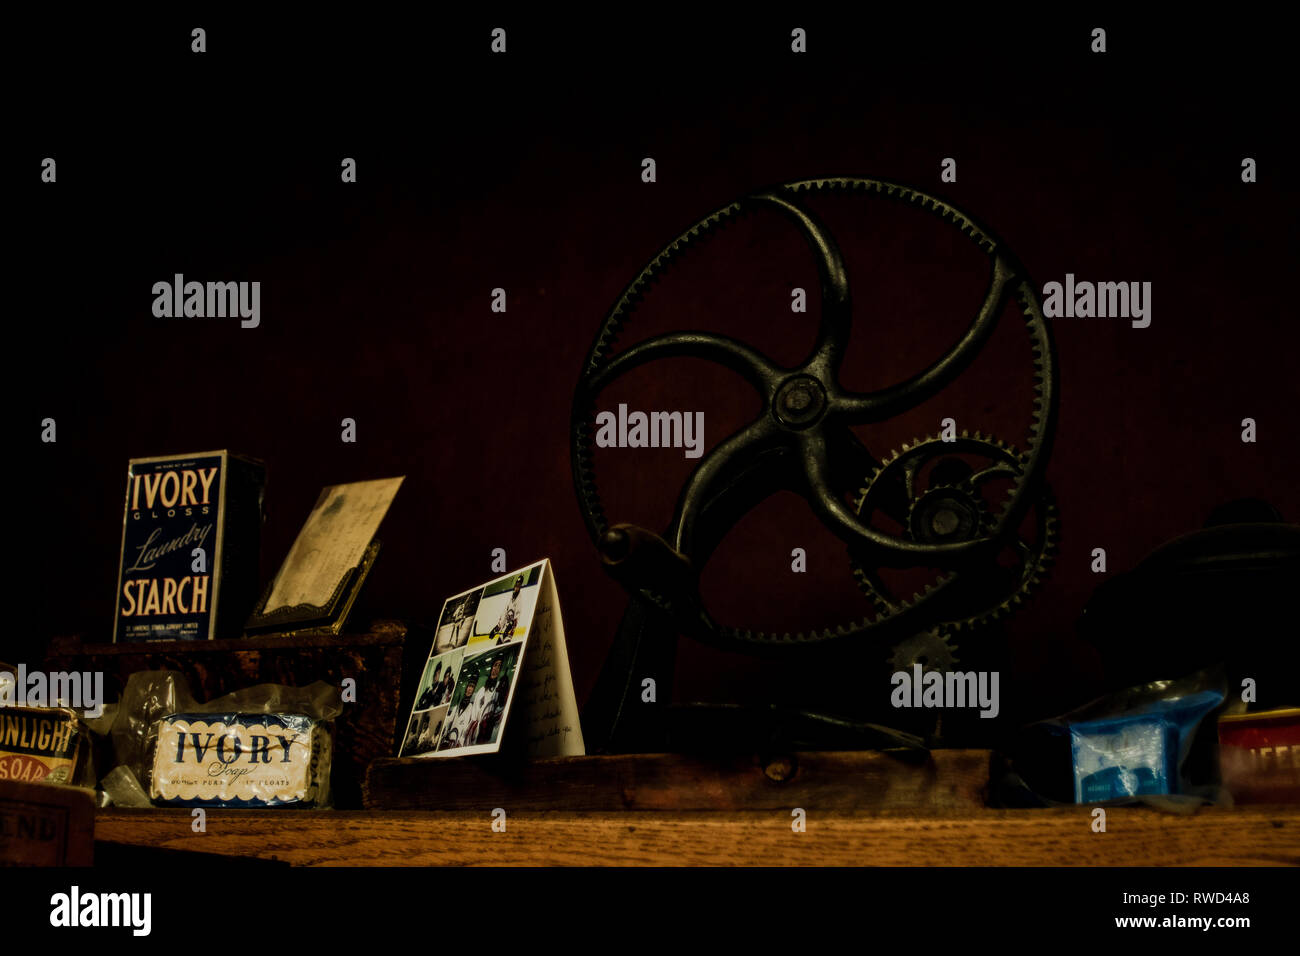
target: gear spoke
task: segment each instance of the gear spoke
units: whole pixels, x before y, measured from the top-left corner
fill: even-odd
[[[838,486],[853,488],[865,476],[873,474],[880,466],[880,462],[876,459],[852,430],[845,426],[830,425],[827,430],[827,446],[832,456],[831,463],[832,481]],[[905,520],[907,501],[896,495],[897,500],[882,503],[882,510],[892,518],[900,522]]]
[[[921,467],[927,461],[923,456],[917,455],[905,460],[902,465],[904,477],[904,485],[908,501],[913,501],[916,497],[916,477]]]
[[[693,559],[697,524],[705,510],[722,505],[729,492],[742,487],[752,493],[752,483],[744,480],[752,474],[754,463],[761,457],[782,447],[781,435],[769,416],[764,415],[722,441],[707,453],[695,468],[682,489],[667,539],[678,553]]]
[[[940,567],[957,565],[988,544],[983,540],[922,544],[884,534],[862,523],[832,485],[826,458],[825,437],[815,431],[803,433],[803,458],[807,483],[806,498],[814,512],[828,529],[852,546],[862,548],[865,553],[880,564],[896,567],[930,564]]]
[[[874,423],[892,417],[918,405],[935,395],[966,369],[988,340],[1003,309],[1015,271],[1001,255],[994,255],[989,288],[977,316],[958,342],[943,356],[922,372],[894,386],[866,394],[846,392],[838,395],[831,409],[835,415],[852,424]]]
[[[807,210],[786,196],[774,193],[762,193],[754,196],[755,200],[773,204],[797,225],[813,252],[821,287],[821,315],[816,343],[805,364],[809,371],[820,372],[823,380],[832,380],[837,373],[847,347],[852,321],[851,299],[847,271],[838,246],[827,228]]]
[[[766,401],[774,381],[782,375],[783,370],[759,351],[729,336],[697,331],[683,331],[656,336],[633,345],[616,355],[591,374],[586,381],[587,395],[593,397],[616,379],[636,367],[658,359],[678,357],[696,357],[716,362],[739,373],[754,385]]]
[[[1016,479],[1021,473],[1020,468],[1015,465],[999,462],[969,476],[966,480],[972,487],[977,487],[991,480],[999,478],[1007,478]]]

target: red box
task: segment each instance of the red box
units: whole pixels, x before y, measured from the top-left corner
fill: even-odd
[[[1218,729],[1223,783],[1239,803],[1285,803],[1300,802],[1300,707],[1255,713],[1220,717]]]

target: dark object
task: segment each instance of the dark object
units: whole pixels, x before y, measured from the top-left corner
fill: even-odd
[[[117,645],[83,644],[77,638],[55,638],[48,650],[45,667],[50,670],[104,671],[106,699],[118,700],[129,676],[139,671],[174,670],[184,674],[194,695],[205,701],[263,682],[301,687],[319,679],[338,687],[349,677],[356,682],[356,703],[348,703],[335,723],[335,757],[331,779],[335,806],[342,810],[359,806],[361,779],[370,760],[393,754],[402,674],[402,649],[407,633],[406,625],[392,621],[374,622],[368,633],[337,636],[323,635],[240,639],[195,643]]]
[[[1213,520],[1221,522],[1169,541],[1153,552],[1134,569],[1101,584],[1085,608],[1079,623],[1080,634],[1101,651],[1107,687],[1116,688],[1187,674],[1215,664],[1224,664],[1230,695],[1237,696],[1246,677],[1255,680],[1260,707],[1300,706],[1300,661],[1294,593],[1300,581],[1300,526],[1281,523],[1271,505],[1249,500],[1219,507]]]
[[[654,678],[661,700],[670,695],[675,637],[680,632],[720,647],[754,653],[806,655],[814,645],[854,639],[898,640],[941,622],[983,619],[1007,597],[988,593],[982,573],[1013,536],[1042,491],[1041,472],[1050,449],[1056,410],[1054,351],[1034,287],[1014,257],[991,233],[957,209],[915,189],[875,180],[840,178],[793,183],[757,193],[710,214],[665,248],[628,287],[607,316],[584,365],[572,410],[572,460],[575,484],[586,525],[607,570],[633,595],[613,650],[584,714],[584,729],[592,749],[663,749],[672,739],[660,708],[642,706],[638,697],[644,678]],[[834,239],[797,198],[813,191],[861,191],[921,208],[955,225],[990,258],[989,288],[979,312],[960,340],[928,369],[890,388],[863,395],[842,388],[837,377],[852,323],[847,273]],[[658,336],[611,355],[612,344],[651,281],[676,257],[730,219],[758,210],[775,210],[791,220],[807,240],[817,263],[822,289],[822,313],[814,346],[802,365],[783,369],[742,341],[690,330]],[[790,635],[745,631],[715,623],[699,598],[699,573],[730,526],[760,501],[783,488],[801,494],[824,524],[848,544],[856,568],[931,566],[949,573],[913,603],[877,599],[875,617]],[[718,444],[701,460],[682,490],[671,525],[662,537],[642,527],[608,523],[598,492],[591,455],[596,398],[620,375],[651,360],[679,356],[706,358],[737,371],[758,390],[764,406],[758,419]],[[1013,291],[1020,305],[1033,356],[1034,418],[1025,450],[1011,451],[996,439],[962,435],[963,450],[986,455],[993,463],[978,474],[952,474],[942,486],[918,491],[913,480],[922,461],[943,449],[905,450],[888,473],[848,427],[883,421],[931,398],[963,371],[987,342]],[[1013,486],[997,512],[985,515],[976,504],[975,486],[990,477],[1009,478]],[[877,510],[909,529],[901,538],[882,532],[869,523]],[[1023,553],[1024,580],[1036,578],[1039,567],[1031,548]],[[875,746],[876,729],[859,725],[858,746]],[[789,723],[776,720],[775,735],[790,735]]]

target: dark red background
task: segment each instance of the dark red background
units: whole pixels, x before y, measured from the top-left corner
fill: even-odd
[[[1056,320],[1061,410],[1049,477],[1060,504],[1062,547],[1052,578],[1011,625],[1024,711],[1060,711],[1096,686],[1097,658],[1073,636],[1074,621],[1099,579],[1088,570],[1092,548],[1106,547],[1111,575],[1131,567],[1161,541],[1199,526],[1215,505],[1238,496],[1266,497],[1292,521],[1300,514],[1296,476],[1295,181],[1270,50],[1248,37],[1207,38],[1115,21],[1105,57],[1087,53],[1088,24],[811,23],[807,57],[787,52],[792,19],[758,24],[511,24],[506,57],[487,54],[489,22],[454,21],[421,31],[402,21],[364,27],[213,22],[206,56],[189,54],[188,23],[54,40],[30,35],[58,80],[23,101],[21,269],[11,278],[31,295],[11,324],[10,373],[24,384],[12,419],[24,495],[9,500],[27,529],[19,560],[17,658],[34,657],[53,633],[109,637],[127,458],[225,447],[266,460],[269,476],[261,574],[270,579],[323,484],[406,474],[366,599],[381,614],[431,622],[445,597],[489,577],[491,549],[505,547],[511,568],[547,555],[555,562],[578,698],[587,696],[626,602],[586,539],[572,488],[567,427],[573,387],[600,321],[625,285],[662,246],[708,212],[762,185],[829,174],[895,179],[941,195],[989,225],[1023,261],[1036,285],[1065,278],[1153,282],[1153,324],[1142,331],[1118,320]],[[925,367],[970,319],[983,287],[979,258],[921,212],[819,204],[846,253],[858,312],[846,377],[857,387],[883,386]],[[644,331],[701,326],[729,331],[790,362],[809,344],[818,296],[810,257],[783,220],[755,218],[689,258],[646,304]],[[777,498],[755,513],[717,554],[704,579],[721,619],[763,629],[814,628],[862,614],[841,547],[794,498]],[[862,437],[879,457],[946,417],[1020,443],[1028,417],[1028,352],[1009,324],[956,390]],[[710,446],[758,407],[739,378],[689,360],[642,371],[619,386],[632,408],[704,410]],[[609,452],[611,517],[661,527],[690,464],[677,450]],[[178,272],[197,280],[261,280],[263,323],[153,319],[151,285]],[[781,671],[689,644],[678,666],[681,698],[760,699],[781,683]],[[810,315],[789,313],[790,287],[809,288]],[[58,159],[58,185],[35,182],[44,155]],[[790,548],[808,549],[809,573],[790,574]],[[341,157],[357,158],[359,183],[339,183]],[[37,422],[57,419],[58,444],[40,444]],[[1241,157],[1258,159],[1259,183],[1240,182]],[[940,183],[942,158],[958,160],[958,182]],[[490,291],[506,288],[508,313],[490,312]],[[357,420],[357,444],[339,441],[342,418]],[[1258,443],[1239,440],[1246,416],[1258,420]],[[640,181],[644,156],[657,160],[658,182]]]

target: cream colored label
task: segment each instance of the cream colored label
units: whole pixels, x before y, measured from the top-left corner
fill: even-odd
[[[311,778],[312,748],[317,730],[250,723],[230,723],[176,718],[162,721],[154,760],[151,796],[157,800],[248,801],[270,802],[308,800],[315,794]]]

